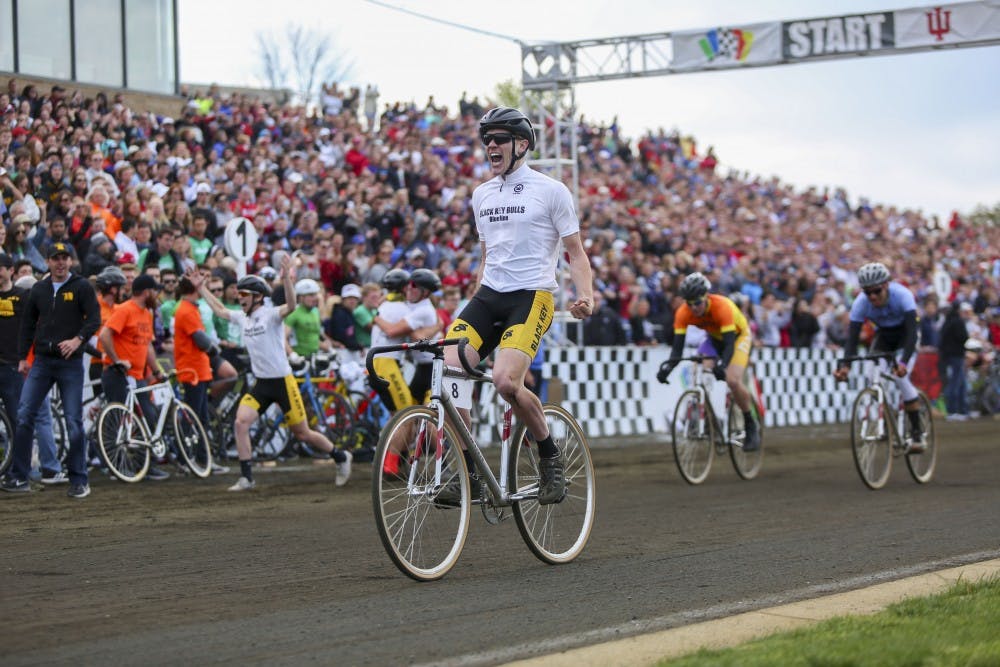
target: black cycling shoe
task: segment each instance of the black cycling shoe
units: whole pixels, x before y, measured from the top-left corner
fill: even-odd
[[[539,459],[539,488],[538,501],[540,505],[554,504],[562,501],[566,493],[564,467],[561,454],[554,457]]]

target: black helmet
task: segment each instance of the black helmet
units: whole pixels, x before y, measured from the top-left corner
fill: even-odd
[[[696,272],[687,276],[682,282],[679,288],[680,296],[687,301],[691,301],[699,299],[706,295],[712,286],[710,282],[701,272]]]
[[[119,267],[113,266],[107,266],[96,276],[96,287],[101,290],[107,290],[115,286],[124,286],[127,281],[126,277]]]
[[[488,130],[505,130],[529,141],[529,150],[533,150],[535,146],[535,135],[531,122],[520,110],[508,107],[496,107],[486,112],[479,122],[479,136],[483,141]]]
[[[413,271],[410,277],[410,281],[420,287],[430,292],[434,292],[440,289],[441,285],[440,279],[436,273],[429,269],[421,268]]]
[[[381,286],[390,292],[401,292],[405,286],[410,282],[410,273],[403,269],[392,269],[385,274],[381,280]]]
[[[267,297],[271,295],[271,291],[264,279],[255,275],[248,275],[238,281],[237,286],[238,291],[254,292],[263,296]]]

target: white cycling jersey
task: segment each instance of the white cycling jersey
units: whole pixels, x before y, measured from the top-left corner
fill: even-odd
[[[437,313],[429,298],[426,298],[418,302],[409,304],[410,310],[405,317],[406,320],[411,329],[415,331],[435,324],[438,319]],[[433,360],[433,354],[430,352],[411,352],[413,363],[425,363]]]
[[[525,289],[553,292],[557,289],[556,266],[561,239],[579,232],[579,223],[570,192],[564,184],[532,169],[524,164],[505,178],[498,176],[478,186],[471,197],[480,239],[485,245],[485,262],[482,284],[500,292],[508,292]]]
[[[384,301],[377,310],[380,317],[390,323],[394,323],[405,318],[409,312],[409,305],[404,301]],[[406,342],[407,336],[389,337],[381,328],[376,325],[372,327],[371,338],[371,347],[377,347],[395,345]],[[400,351],[386,355],[398,360],[402,359],[404,354]]]
[[[242,331],[242,341],[250,357],[252,371],[255,378],[284,378],[292,373],[285,351],[283,322],[279,307],[263,305],[255,309],[249,317],[241,310],[229,310],[230,322],[240,327]]]

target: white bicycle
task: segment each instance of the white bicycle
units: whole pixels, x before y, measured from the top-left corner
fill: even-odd
[[[537,450],[522,423],[512,427],[512,408],[504,409],[499,474],[495,474],[457,409],[471,406],[473,381],[490,381],[490,373],[465,366],[465,371],[444,365],[444,347],[459,344],[459,358],[466,364],[464,350],[467,338],[417,342],[370,349],[366,360],[371,380],[378,380],[372,361],[375,355],[402,350],[426,351],[434,354],[430,405],[402,408],[383,428],[373,462],[373,471],[383,471],[387,456],[402,455],[396,474],[373,474],[372,502],[380,538],[391,560],[404,574],[418,581],[441,579],[457,562],[467,537],[472,506],[478,504],[488,522],[494,525],[513,516],[523,540],[536,557],[549,564],[569,563],[582,552],[592,529],[596,508],[595,475],[586,436],[573,416],[558,405],[544,404],[543,414],[564,462],[566,493],[560,501],[545,505],[538,504],[539,474]],[[463,448],[470,452],[482,487],[478,497],[473,498]]]

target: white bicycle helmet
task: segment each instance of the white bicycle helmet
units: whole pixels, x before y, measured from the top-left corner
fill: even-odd
[[[861,288],[868,288],[888,282],[891,278],[890,272],[884,264],[878,262],[874,262],[863,265],[858,271],[857,276]]]
[[[306,278],[298,281],[295,285],[295,294],[298,296],[315,295],[320,293],[320,285],[313,279]]]

